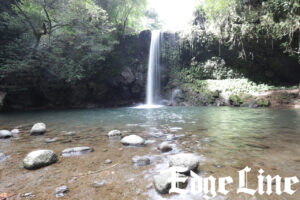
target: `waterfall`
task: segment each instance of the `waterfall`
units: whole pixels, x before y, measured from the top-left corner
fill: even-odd
[[[150,51],[148,65],[147,85],[146,90],[146,105],[149,106],[156,104],[160,97],[160,34],[161,36],[160,31],[152,31],[151,40]]]

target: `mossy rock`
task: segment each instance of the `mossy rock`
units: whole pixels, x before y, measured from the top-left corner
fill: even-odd
[[[214,98],[219,98],[220,96],[221,91],[220,90],[216,90],[212,92],[213,99]]]
[[[231,95],[229,98],[230,104],[234,106],[241,106],[239,105],[243,104],[243,100],[237,95]]]
[[[260,99],[256,102],[259,107],[269,107],[271,104],[270,100],[264,99]]]

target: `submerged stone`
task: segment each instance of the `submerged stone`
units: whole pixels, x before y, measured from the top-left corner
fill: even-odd
[[[94,186],[96,188],[105,186],[105,185],[108,183],[104,180],[100,181],[94,181],[93,187]]]
[[[61,154],[63,157],[76,156],[89,153],[93,151],[93,148],[85,146],[81,147],[77,147],[64,149],[61,153]]]
[[[32,192],[27,192],[29,193],[26,193],[22,195],[21,196],[25,198],[28,198],[36,196],[35,195],[34,196]]]
[[[29,169],[36,169],[47,166],[56,162],[58,159],[57,155],[51,150],[38,150],[30,153],[24,158],[23,162],[24,168]]]
[[[6,156],[4,153],[0,153],[0,162],[4,161],[7,157]]]
[[[146,156],[134,156],[132,159],[132,163],[136,166],[145,166],[150,164],[150,159]]]
[[[269,149],[270,147],[265,145],[259,144],[245,144],[248,146],[254,148],[265,149]]]
[[[12,132],[11,133],[14,135],[16,135],[20,133],[19,129],[14,129],[10,131]]]
[[[191,171],[189,170],[194,170],[198,167],[200,160],[199,156],[198,156],[194,154],[186,153],[183,153],[179,154],[170,156],[169,161],[169,166],[171,167],[175,166],[177,167],[181,167],[186,169],[185,173]]]
[[[113,161],[108,159],[106,160],[105,160],[104,164],[111,164],[112,162]]]
[[[56,196],[57,198],[65,196],[65,194],[69,192],[69,188],[68,187],[64,185],[65,186],[57,187],[56,190]]]
[[[6,139],[12,137],[12,133],[10,131],[6,130],[0,130],[0,139]]]
[[[52,138],[47,138],[46,140],[45,138],[45,143],[52,143],[57,142],[57,138],[53,138],[51,139]]]
[[[73,131],[66,132],[64,130],[62,135],[65,136],[74,136],[76,133]]]
[[[111,137],[122,136],[122,135],[121,131],[117,130],[113,130],[111,131],[106,135],[109,137]]]
[[[153,182],[154,186],[157,191],[158,192],[162,194],[166,194],[170,192],[169,191],[171,187],[171,180],[172,174],[172,170],[170,167],[170,169],[160,172],[160,174],[155,176],[154,177]],[[187,185],[187,181],[183,183],[179,183],[179,188],[185,188]],[[181,175],[182,178],[186,177],[187,179],[187,176],[183,175]]]
[[[127,136],[122,139],[121,142],[123,145],[138,146],[144,145],[145,144],[145,140],[139,136],[135,135],[129,135],[131,136]]]
[[[173,148],[172,145],[171,146],[168,142],[164,142],[160,144],[158,148],[161,152],[167,152],[172,151]]]
[[[30,132],[31,135],[40,135],[45,133],[46,131],[46,126],[45,124],[40,122],[41,123],[38,123],[34,124]]]

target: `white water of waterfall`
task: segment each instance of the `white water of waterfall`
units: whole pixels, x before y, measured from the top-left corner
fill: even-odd
[[[151,41],[149,58],[148,65],[147,85],[146,90],[146,105],[151,107],[152,106],[156,104],[159,98],[160,94],[160,34],[161,36],[160,31],[152,31]]]

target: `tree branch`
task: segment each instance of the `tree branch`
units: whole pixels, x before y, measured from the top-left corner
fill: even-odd
[[[45,13],[48,20],[49,26],[49,34],[51,34],[52,28],[52,22],[48,13],[46,9],[46,4],[45,0],[44,0],[44,4],[43,9]]]
[[[31,21],[24,11],[22,10],[20,6],[19,6],[17,1],[14,1],[14,5],[16,5],[16,6],[20,12],[25,18],[27,23],[28,23],[32,30],[35,36],[39,35],[38,34],[38,33],[35,28]]]

